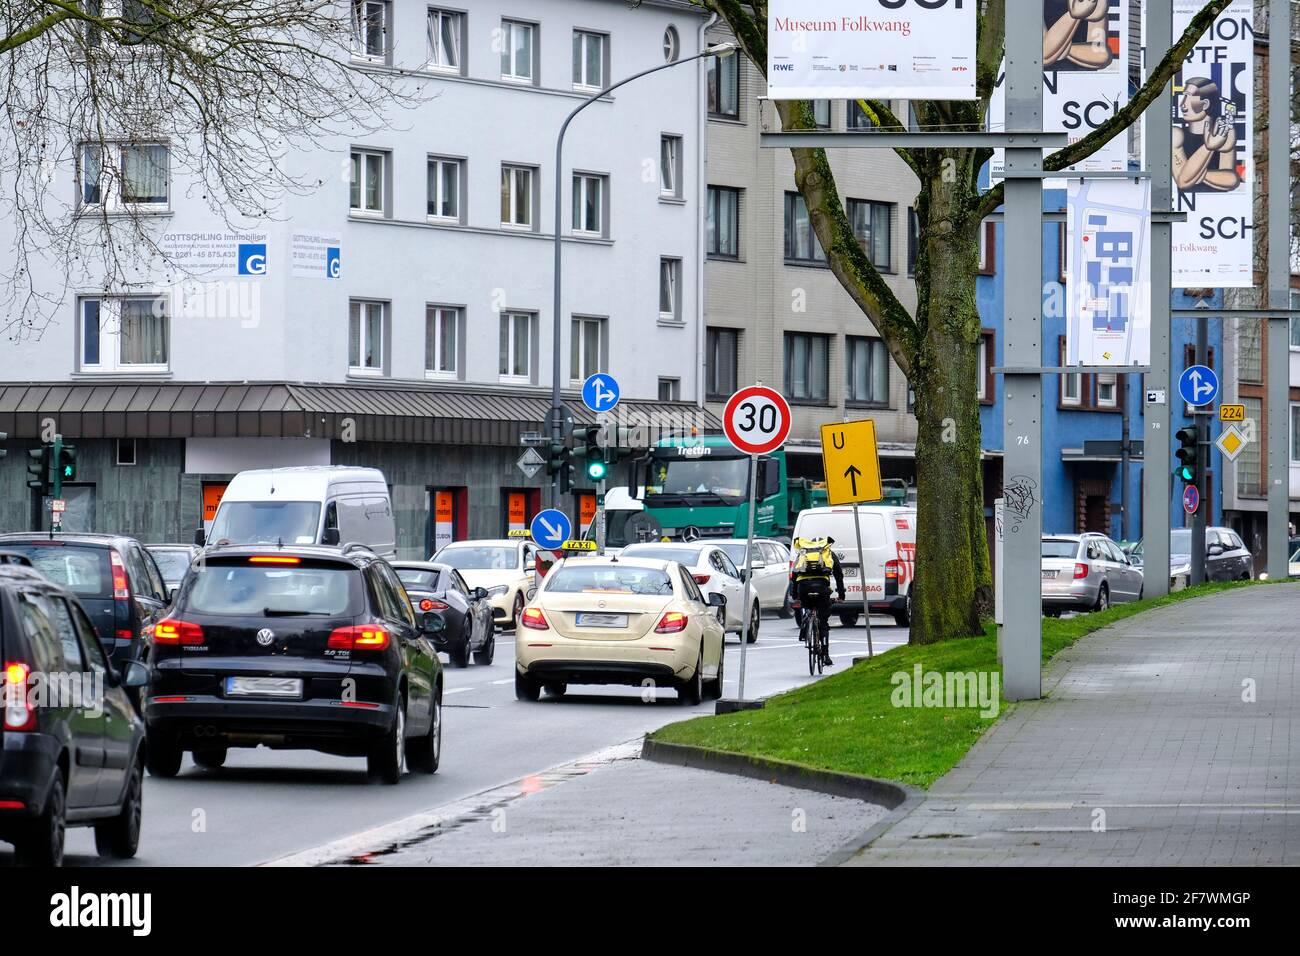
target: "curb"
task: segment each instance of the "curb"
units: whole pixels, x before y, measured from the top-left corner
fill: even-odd
[[[887,808],[890,812],[880,821],[820,862],[819,866],[839,866],[873,842],[922,802],[925,794],[915,788],[892,781],[833,771],[821,770],[793,763],[655,740],[647,736],[642,746],[641,758],[654,762],[724,773],[830,795],[857,799]]]

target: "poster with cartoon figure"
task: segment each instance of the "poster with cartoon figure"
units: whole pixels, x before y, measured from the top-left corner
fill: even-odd
[[[1253,285],[1251,244],[1253,189],[1253,165],[1251,137],[1253,102],[1253,33],[1251,3],[1238,0],[1219,16],[1188,57],[1173,83],[1172,140],[1172,167],[1175,210],[1187,212],[1187,221],[1173,224],[1173,284],[1174,288],[1247,287]],[[1174,33],[1182,32],[1201,5],[1197,0],[1174,0]]]

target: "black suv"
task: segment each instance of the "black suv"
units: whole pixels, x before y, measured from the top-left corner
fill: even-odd
[[[0,839],[14,844],[20,861],[41,865],[61,864],[66,826],[94,826],[99,853],[124,858],[135,856],[140,832],[144,728],[125,690],[144,686],[148,673],[140,662],[128,661],[115,671],[106,660],[90,618],[72,593],[19,563],[0,563],[0,792]]]
[[[168,592],[154,559],[138,541],[129,537],[101,534],[25,532],[0,535],[0,551],[25,555],[45,577],[72,592],[90,617],[110,662],[117,667],[129,660],[142,660],[149,627],[162,616],[169,602]]]
[[[405,766],[422,773],[435,773],[440,760],[442,669],[431,640],[445,625],[435,612],[418,618],[391,566],[368,550],[355,545],[344,548],[244,546],[208,548],[184,580],[169,617],[156,624],[149,654],[150,686],[145,706],[150,774],[165,777],[177,775],[185,750],[201,768],[221,767],[231,746],[311,749],[344,756],[366,756],[370,774],[395,785]]]

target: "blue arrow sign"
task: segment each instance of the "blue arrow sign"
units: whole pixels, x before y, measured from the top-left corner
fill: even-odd
[[[1217,376],[1211,368],[1203,365],[1194,365],[1187,368],[1180,377],[1179,382],[1180,395],[1187,404],[1198,406],[1212,403],[1218,395],[1219,385]]]
[[[583,386],[582,395],[585,406],[590,410],[597,413],[610,411],[618,404],[620,397],[620,390],[617,380],[613,377],[604,373],[595,373],[586,379]]]
[[[556,509],[547,509],[538,513],[532,520],[530,527],[531,537],[539,547],[550,550],[558,549],[571,537],[572,527],[570,519],[565,513]]]

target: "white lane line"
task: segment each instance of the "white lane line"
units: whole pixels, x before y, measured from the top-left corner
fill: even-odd
[[[498,685],[509,684],[514,682],[514,677],[505,679],[490,682],[494,685]]]
[[[475,690],[475,687],[456,687],[443,690],[444,696],[452,694]]]

